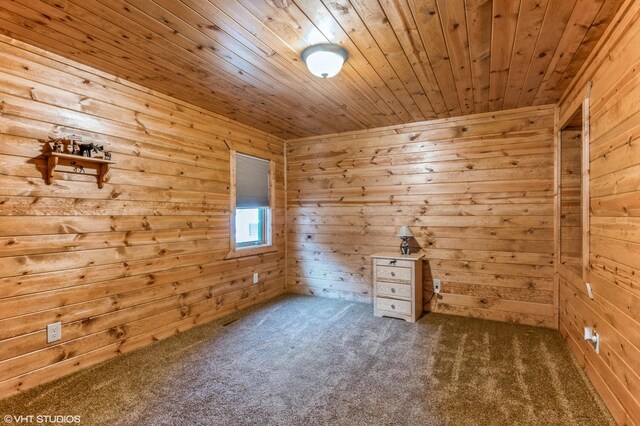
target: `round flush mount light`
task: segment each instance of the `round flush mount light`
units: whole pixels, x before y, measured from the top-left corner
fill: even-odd
[[[338,45],[330,44],[318,44],[307,48],[302,52],[301,57],[306,64],[310,72],[315,75],[326,79],[334,76],[338,74],[347,58],[348,54],[346,50]]]

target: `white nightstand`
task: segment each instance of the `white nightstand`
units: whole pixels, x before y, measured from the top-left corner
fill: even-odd
[[[423,253],[404,255],[386,252],[372,255],[373,263],[374,287],[374,316],[385,316],[404,319],[409,322],[416,322],[422,314],[422,265]]]

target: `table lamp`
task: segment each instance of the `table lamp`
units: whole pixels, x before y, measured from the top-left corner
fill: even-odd
[[[408,242],[409,238],[413,237],[414,235],[408,226],[403,226],[398,229],[396,236],[401,237],[402,241],[401,248],[401,254],[406,255],[410,254],[410,250]]]

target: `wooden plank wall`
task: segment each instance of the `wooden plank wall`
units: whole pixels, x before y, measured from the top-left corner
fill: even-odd
[[[82,65],[2,36],[0,47],[0,398],[127,352],[238,309],[284,292],[284,142],[280,139]],[[277,253],[223,261],[229,247],[229,148],[275,160],[277,168],[276,244],[282,249]],[[74,174],[64,167],[50,187],[44,184],[45,163],[41,137],[78,134],[113,151],[114,164],[104,188],[99,190],[94,176]],[[46,344],[46,324],[61,321],[63,340],[54,344]],[[260,284],[252,285],[252,272],[260,272]]]
[[[594,299],[589,300],[583,279],[560,264],[558,269],[560,286],[560,329],[583,367],[619,424],[640,424],[640,72],[640,2],[627,0],[592,55],[572,83],[559,104],[560,123],[564,122],[585,98],[588,81],[593,84],[590,96],[590,199],[589,260],[588,279],[593,287]],[[601,337],[601,348],[599,356],[582,338],[583,326],[595,327]]]
[[[399,225],[410,225],[415,235],[414,248],[422,248],[427,254],[427,265],[424,272],[425,302],[432,298],[432,278],[442,278],[442,294],[432,301],[432,309],[441,312],[556,327],[556,290],[553,281],[554,245],[553,225],[554,109],[551,105],[492,113],[287,141],[288,251],[287,288],[292,292],[366,301],[371,301],[371,261],[368,256],[376,252],[399,249],[400,240],[394,236]]]

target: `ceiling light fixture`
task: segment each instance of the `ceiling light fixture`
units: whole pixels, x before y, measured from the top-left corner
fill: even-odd
[[[301,53],[301,58],[306,64],[310,72],[315,75],[326,79],[337,75],[340,71],[344,63],[348,57],[347,51],[343,48],[337,45],[331,44],[318,44],[307,48]]]

